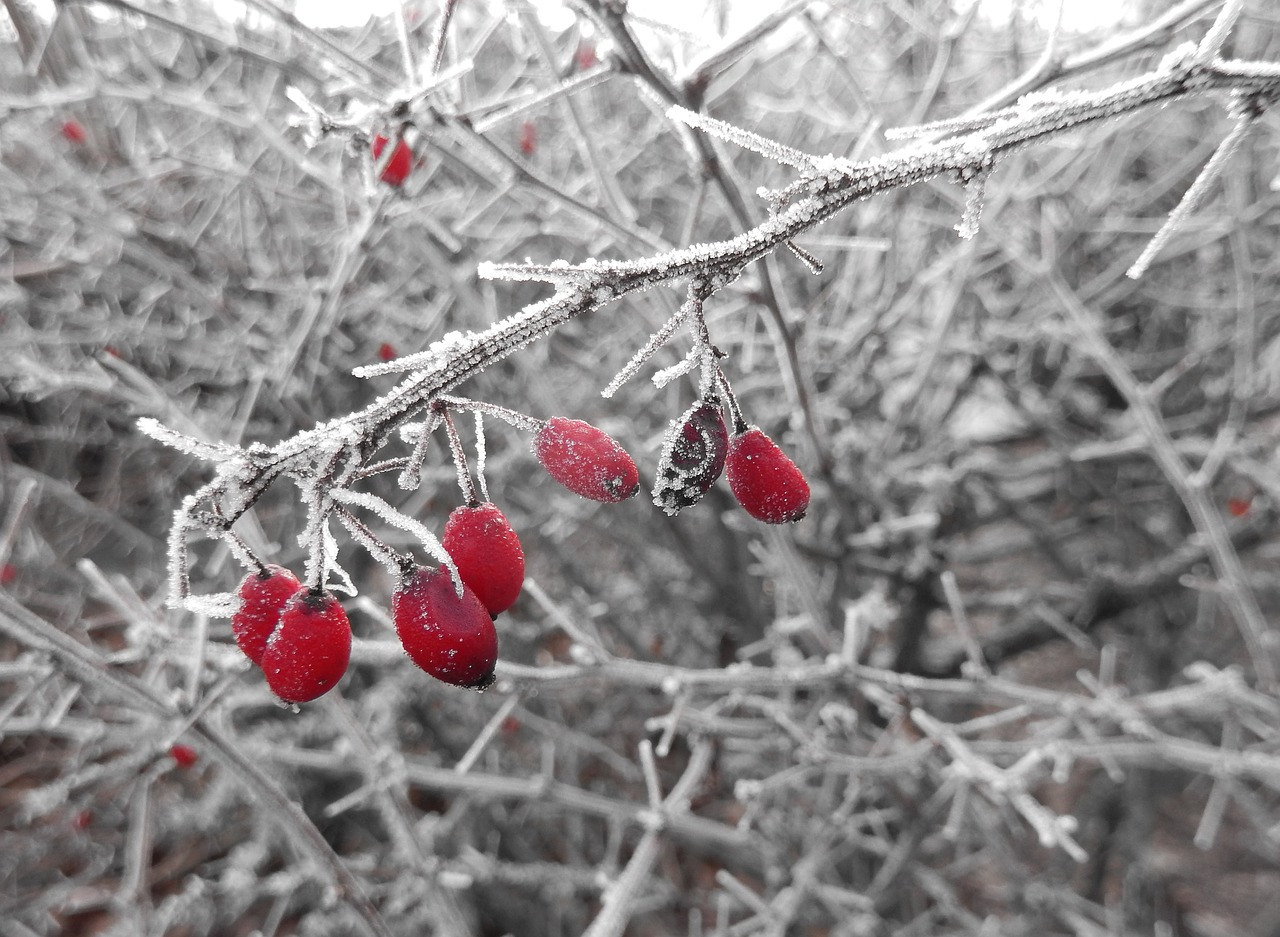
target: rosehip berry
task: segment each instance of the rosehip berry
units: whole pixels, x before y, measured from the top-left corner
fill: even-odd
[[[268,685],[281,700],[290,703],[302,703],[318,698],[336,685],[347,669],[351,647],[351,629],[346,613],[333,595],[325,590],[312,590],[303,586],[283,606],[278,625],[267,640],[261,663]]]
[[[524,156],[530,156],[534,154],[536,150],[537,140],[537,131],[536,124],[532,121],[527,120],[522,123],[519,138],[519,144],[521,152]]]
[[[1235,518],[1241,518],[1248,514],[1252,503],[1252,499],[1240,498],[1229,498],[1226,504],[1228,512]]]
[[[198,762],[198,753],[191,747],[184,744],[173,744],[169,751],[170,756],[179,768],[190,769]]]
[[[561,417],[553,417],[542,426],[536,435],[533,446],[537,459],[555,480],[580,496],[593,500],[609,503],[619,502],[633,496],[639,489],[639,473],[631,457],[612,437],[587,422]]]
[[[384,342],[380,344],[378,351],[378,356],[381,361],[386,362],[394,359],[397,355],[395,347],[390,342]]]
[[[497,653],[497,635],[490,614],[476,594],[464,584],[463,594],[458,596],[448,570],[443,568],[418,567],[401,582],[393,595],[392,608],[397,633],[406,652],[418,667],[439,680],[454,685],[482,690],[493,682]]]
[[[797,521],[803,517],[809,504],[810,490],[807,482],[798,468],[760,428],[752,427],[730,439],[726,464],[729,483],[735,498],[752,517],[768,523],[778,524]]]
[[[654,487],[653,502],[673,517],[682,509],[699,502],[723,471],[728,447],[728,434],[717,398],[698,402],[670,425],[665,438]]]
[[[69,142],[78,145],[84,144],[87,139],[87,134],[83,126],[77,121],[73,119],[68,119],[62,123],[60,130],[63,137]]]
[[[454,509],[446,523],[441,543],[456,563],[462,582],[474,592],[491,615],[496,615],[513,605],[521,590],[525,567],[523,550],[515,532],[501,511],[492,502],[473,506],[465,505]]]
[[[409,174],[412,167],[413,155],[411,150],[404,140],[397,140],[390,156],[380,175],[380,179],[390,185],[398,187],[402,185]],[[376,134],[372,143],[372,153],[375,160],[381,157],[384,149],[389,141],[387,136],[383,134]]]
[[[587,70],[597,64],[598,59],[595,48],[590,42],[581,42],[578,47],[575,54],[575,60],[577,67],[581,70]]]
[[[241,583],[237,593],[242,603],[231,620],[233,634],[240,649],[254,663],[260,665],[268,639],[279,623],[284,604],[299,590],[301,584],[291,571],[277,565],[268,565],[259,572],[247,575]]]

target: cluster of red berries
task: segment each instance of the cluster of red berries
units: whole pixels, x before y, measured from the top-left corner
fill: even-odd
[[[731,490],[741,506],[755,519],[775,524],[797,521],[803,517],[810,501],[810,489],[801,471],[766,434],[756,427],[739,424],[730,437],[717,398],[699,401],[671,426],[655,483],[654,502],[672,514],[699,501],[726,469]],[[534,451],[539,461],[555,480],[583,497],[604,502],[617,502],[633,496],[639,489],[639,476],[634,461],[614,439],[599,429],[582,421],[556,416],[542,425],[534,440]]]
[[[455,562],[462,585],[460,594],[447,569],[406,565],[392,599],[393,618],[399,638],[409,657],[428,674],[453,685],[482,689],[492,682],[497,656],[497,636],[492,617],[514,604],[523,584],[524,554],[514,530],[496,505],[476,503],[455,508],[446,524],[442,543]],[[238,591],[240,605],[232,619],[233,636],[243,653],[263,670],[269,687],[283,702],[298,703],[314,700],[334,687],[348,668],[352,640],[351,627],[344,609],[329,591],[303,585],[289,570],[277,565],[267,565],[243,578]]]

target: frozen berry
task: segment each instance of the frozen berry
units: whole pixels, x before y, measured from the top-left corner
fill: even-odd
[[[170,756],[179,768],[190,769],[198,762],[198,753],[191,747],[184,744],[173,744],[169,751]]]
[[[393,616],[398,636],[408,655],[421,669],[440,680],[453,685],[482,689],[492,684],[497,656],[497,635],[489,612],[474,592],[464,585],[462,596],[458,595],[448,570],[443,568],[418,567],[401,582],[393,596]]]
[[[78,145],[84,144],[87,139],[87,134],[84,127],[77,120],[69,119],[62,123],[60,130],[63,137],[69,142]]]
[[[752,517],[768,523],[778,524],[797,521],[803,517],[809,504],[810,490],[807,482],[798,468],[766,434],[753,426],[730,440],[726,464],[728,480],[735,498]]]
[[[5,563],[0,568],[0,585],[8,585],[14,582],[18,576],[18,571],[17,567],[10,563]]]
[[[524,156],[530,156],[535,153],[537,145],[537,131],[536,124],[530,120],[525,120],[521,126],[519,136],[519,144],[521,152]]]
[[[728,445],[728,434],[717,398],[709,398],[695,404],[670,425],[665,438],[654,487],[653,502],[670,515],[678,514],[680,510],[696,503],[703,497],[723,471]]]
[[[516,601],[522,586],[525,566],[523,550],[516,533],[501,511],[492,502],[473,506],[465,505],[454,509],[446,523],[441,543],[457,565],[460,578],[476,595],[492,616],[504,611]]]
[[[351,629],[346,613],[335,597],[330,592],[300,587],[284,605],[277,626],[267,641],[261,664],[269,686],[280,699],[289,703],[300,703],[316,699],[334,687],[347,670],[351,647]]]
[[[260,665],[267,641],[279,622],[283,606],[300,588],[299,580],[289,570],[277,565],[267,565],[260,572],[247,575],[238,587],[240,606],[231,619],[232,631],[237,644],[245,655],[254,663]]]
[[[392,360],[398,356],[395,348],[390,342],[384,342],[380,344],[378,351],[378,356],[381,361],[386,362]]]
[[[1228,499],[1226,504],[1228,512],[1232,517],[1239,518],[1246,516],[1249,512],[1252,503],[1252,499],[1232,497]]]
[[[602,502],[618,502],[633,496],[639,489],[639,473],[631,457],[612,437],[586,422],[562,417],[553,417],[542,426],[534,439],[534,451],[538,460],[554,479],[580,496]]]
[[[409,175],[412,165],[413,157],[411,149],[404,140],[397,140],[391,154],[381,172],[380,179],[392,186],[401,186]],[[378,134],[373,138],[372,153],[376,161],[380,158],[388,142],[388,137],[383,134]]]
[[[590,43],[585,41],[579,44],[575,53],[575,63],[580,70],[586,70],[592,68],[597,64],[598,60],[597,54],[594,46]]]

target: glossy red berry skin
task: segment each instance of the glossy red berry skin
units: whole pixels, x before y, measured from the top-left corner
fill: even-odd
[[[267,641],[261,664],[268,684],[277,697],[288,703],[301,703],[315,699],[332,689],[347,671],[351,648],[351,629],[346,613],[333,595],[325,590],[313,591],[303,586],[283,606],[278,625]]]
[[[672,517],[701,499],[723,472],[728,448],[728,433],[717,399],[709,398],[696,403],[669,427],[656,474],[653,502]]]
[[[490,614],[476,594],[464,585],[463,594],[458,596],[448,570],[443,568],[418,567],[402,581],[393,595],[392,610],[397,633],[406,652],[418,667],[437,679],[456,686],[483,689],[492,684],[497,657],[497,634]]]
[[[514,604],[522,588],[525,566],[523,550],[516,533],[501,511],[492,502],[472,506],[466,505],[454,509],[446,523],[441,543],[457,565],[461,579],[476,595],[491,615],[497,615]]]
[[[767,523],[778,524],[797,521],[805,515],[810,499],[809,485],[798,468],[767,435],[757,428],[752,427],[730,439],[726,463],[727,477],[735,498],[752,517]]]
[[[410,173],[412,167],[413,157],[410,147],[402,140],[398,140],[395,145],[389,158],[380,175],[380,179],[390,185],[398,187],[402,185]],[[376,134],[373,140],[371,149],[375,161],[380,158],[389,140],[385,134]]]
[[[605,503],[616,503],[631,497],[639,490],[639,473],[632,458],[612,437],[587,422],[563,417],[553,417],[544,424],[536,435],[533,446],[537,459],[555,480],[580,496]]]
[[[83,126],[77,121],[73,119],[67,119],[61,126],[61,135],[69,142],[78,145],[84,144],[87,139],[87,134]]]
[[[268,639],[278,624],[285,604],[302,586],[292,572],[278,565],[267,565],[261,572],[248,574],[242,581],[237,592],[241,602],[231,621],[234,638],[242,651],[253,663],[260,665]]]
[[[191,747],[184,744],[173,744],[169,751],[170,756],[179,768],[190,769],[198,762],[198,753]]]

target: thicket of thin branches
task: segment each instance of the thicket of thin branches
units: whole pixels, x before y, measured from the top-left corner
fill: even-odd
[[[419,5],[355,31],[316,32],[267,0],[230,22],[202,3],[58,2],[51,22],[23,0],[4,0],[0,76],[0,934],[1074,934],[1273,934],[1280,925],[1280,699],[1277,672],[1280,338],[1275,116],[1280,77],[1278,14],[1266,0],[1136,4],[1129,26],[1090,36],[1019,16],[1006,25],[942,0],[786,2],[754,22],[726,2],[683,26],[647,20],[640,3],[574,0],[560,19],[517,2]],[[643,496],[613,505],[576,499],[538,469],[525,428],[556,414],[592,421],[628,447],[651,487],[670,421],[730,381],[741,412],[790,452],[814,489],[807,518],[779,528],[751,520],[721,484],[673,518]],[[434,682],[405,659],[387,614],[395,578],[376,544],[429,560],[426,538],[463,499],[439,417],[445,406],[529,559],[523,597],[500,618],[497,681],[484,695]],[[357,635],[347,678],[303,707],[283,708],[235,645],[225,613],[250,554],[339,589]],[[378,133],[411,146],[415,161],[402,187],[385,184],[369,146]]]

